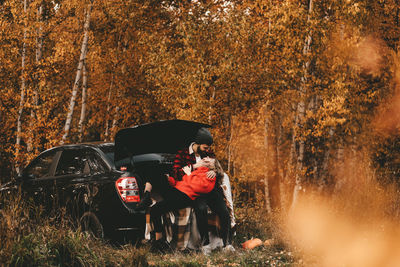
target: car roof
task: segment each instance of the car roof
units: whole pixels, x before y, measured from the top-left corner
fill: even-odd
[[[82,148],[89,147],[98,148],[110,146],[114,146],[114,143],[110,142],[97,141],[95,142],[91,142],[72,144],[68,144],[56,146],[45,150],[41,152],[38,156],[53,150],[67,149],[71,148]]]
[[[80,143],[68,144],[57,146],[49,149],[47,150],[56,149],[68,148],[85,147],[97,147],[108,146],[112,146],[115,144],[111,142],[98,141],[94,141],[96,142],[88,142]]]

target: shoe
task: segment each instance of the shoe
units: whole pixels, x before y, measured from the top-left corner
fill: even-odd
[[[170,245],[167,241],[163,239],[159,239],[152,242],[151,245],[150,252],[155,253],[159,253],[164,254],[169,253],[173,251]]]
[[[211,244],[208,244],[201,247],[201,252],[205,255],[210,255],[212,251],[212,247]]]
[[[234,247],[232,245],[228,245],[222,248],[224,249],[221,249],[225,252],[235,252],[236,251]]]
[[[152,202],[150,194],[152,194],[148,191],[146,191],[142,199],[139,203],[135,208],[136,211],[139,211],[147,209],[151,204]]]

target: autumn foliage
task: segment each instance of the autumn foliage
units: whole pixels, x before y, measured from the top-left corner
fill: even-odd
[[[31,159],[43,150],[59,144],[103,140],[112,141],[118,129],[142,123],[174,118],[199,121],[212,124],[217,155],[232,178],[235,195],[239,200],[256,199],[263,203],[268,211],[289,209],[310,186],[323,191],[333,192],[337,186],[336,173],[349,152],[364,151],[380,177],[389,182],[397,181],[398,147],[398,102],[399,70],[398,33],[400,8],[396,1],[290,1],[222,1],[216,0],[194,1],[118,1],[100,0],[80,1],[0,0],[0,132],[1,182],[8,181]]]

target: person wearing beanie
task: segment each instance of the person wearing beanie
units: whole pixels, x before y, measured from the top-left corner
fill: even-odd
[[[205,145],[211,146],[213,143],[213,138],[209,130],[208,129],[203,127],[199,129],[196,135],[194,142],[198,144],[207,144]]]
[[[171,177],[172,176],[175,180],[180,181],[185,174],[190,174],[194,170],[205,165],[201,161],[201,159],[206,157],[215,158],[214,154],[210,148],[213,142],[213,138],[209,130],[203,127],[198,130],[194,138],[194,142],[187,148],[178,151],[175,158]],[[151,197],[151,193],[153,186],[150,182],[146,181],[145,186],[143,197],[141,201],[136,208],[136,210],[143,210],[150,206],[152,202]],[[162,176],[159,174],[151,173],[152,176]],[[212,176],[212,171],[207,175]],[[153,179],[160,181],[164,179]],[[157,185],[155,187],[161,187],[163,186]],[[221,175],[222,173],[218,173]]]
[[[186,194],[184,194],[176,188],[172,190],[167,190],[168,194],[165,198],[177,201],[172,206],[176,209],[193,206],[196,216],[197,224],[201,238],[202,251],[206,254],[210,253],[208,230],[208,218],[207,207],[217,214],[220,220],[221,236],[225,247],[232,247],[229,243],[230,219],[230,215],[224,198],[224,194],[220,185],[221,178],[213,186],[212,190],[206,194],[200,194],[193,199]],[[197,132],[192,143],[187,147],[178,151],[175,157],[171,176],[175,183],[181,184],[180,189],[188,187],[188,179],[182,184],[183,177],[190,177],[191,173],[199,169],[205,171],[204,167],[207,167],[207,161],[203,160],[208,157],[215,159],[215,155],[211,149],[213,142],[213,138],[210,132],[207,128],[200,128]],[[136,209],[139,210],[145,209],[151,205],[152,201],[150,195],[153,186],[147,182],[145,186],[144,196]],[[159,211],[164,211],[170,208],[171,203],[167,202],[163,202],[163,204],[151,209],[151,217],[156,220],[157,227]],[[224,174],[222,168],[218,168],[215,170],[208,170],[203,174],[209,179],[213,179],[217,177],[223,177]],[[155,240],[161,240],[158,233]],[[156,179],[163,182],[166,179]],[[167,187],[163,186],[164,190]]]
[[[155,240],[152,244],[152,250],[155,252],[164,252],[169,249],[170,251],[168,242],[163,238],[161,216],[167,212],[192,206],[195,199],[202,195],[210,192],[214,189],[216,181],[218,177],[216,174],[216,169],[221,167],[215,159],[206,158],[202,160],[202,166],[193,171],[192,173],[184,175],[182,181],[177,181],[172,177],[168,177],[169,185],[164,184],[164,189],[162,194],[163,200],[158,202],[151,207],[150,213],[151,221],[153,222],[155,235]],[[215,175],[209,175],[212,171]],[[166,179],[162,180],[165,184]],[[210,179],[209,176],[215,177]]]
[[[208,231],[208,207],[216,214],[217,214],[220,220],[221,235],[224,245],[227,250],[231,250],[234,248],[229,244],[229,240],[231,225],[231,220],[229,211],[225,201],[224,193],[220,185],[221,183],[221,179],[219,179],[212,191],[196,198],[193,202],[193,206],[196,216],[196,220],[201,239],[203,253],[208,254],[211,252],[211,248]],[[200,128],[197,133],[192,144],[187,148],[178,151],[174,159],[173,172],[173,177],[176,181],[180,181],[184,176],[201,167],[202,167],[202,159],[208,157],[215,158],[215,155],[211,149],[211,145],[213,144],[213,138],[210,132],[207,128]],[[215,174],[222,178],[224,174],[221,167]],[[212,179],[214,174],[211,172],[206,174]]]

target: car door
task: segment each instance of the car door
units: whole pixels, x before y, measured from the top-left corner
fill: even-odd
[[[60,201],[60,205],[66,207],[67,213],[75,219],[79,219],[82,214],[86,211],[95,209],[92,199],[99,192],[98,182],[104,175],[106,171],[104,164],[100,162],[95,150],[89,147],[76,147],[72,148],[64,149],[57,166],[55,174],[56,176],[56,185],[58,194]]]
[[[78,201],[82,202],[86,191],[86,179],[90,174],[89,166],[86,158],[85,147],[64,147],[55,171],[55,182],[57,194],[59,202],[58,201],[59,206],[65,208],[69,216],[75,217],[79,217],[77,209]]]
[[[54,191],[54,184],[55,180],[54,171],[61,153],[61,151],[56,149],[51,149],[53,150],[46,151],[41,154],[35,159],[23,170],[22,175],[22,190],[26,193],[26,197],[33,199],[37,205],[42,205],[48,213],[53,208],[56,201],[56,195]]]

